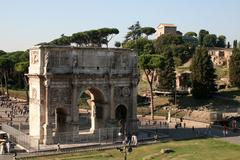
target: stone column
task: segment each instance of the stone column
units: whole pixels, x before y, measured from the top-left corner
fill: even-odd
[[[132,117],[130,118],[135,119],[137,118],[137,85],[138,84],[134,83],[132,85]]]
[[[131,128],[132,132],[136,132],[137,128],[137,84],[138,83],[134,82],[132,84],[132,107],[131,105],[132,114],[130,118]]]
[[[96,107],[94,102],[92,100],[91,105],[91,125],[90,132],[95,132],[96,126]]]
[[[110,104],[109,102],[110,113],[109,111],[110,115],[110,119],[113,121],[115,118],[115,111],[114,96],[114,87],[113,82],[110,82],[110,90],[109,88],[110,92],[109,94],[110,94],[109,100]]]
[[[44,129],[44,136],[43,143],[46,144],[53,144],[52,130],[52,126],[49,122],[49,92],[50,80],[48,80],[47,77],[44,83],[45,87],[45,123],[43,127]]]
[[[71,114],[73,123],[72,124],[72,128],[74,135],[78,135],[79,133],[79,107],[77,103],[79,97],[78,96],[77,90],[77,86],[74,82],[72,85],[72,99]]]

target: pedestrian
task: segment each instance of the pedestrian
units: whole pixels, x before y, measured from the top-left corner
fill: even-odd
[[[223,135],[226,136],[228,135],[227,126],[225,124],[223,130]]]
[[[184,121],[184,128],[186,128],[186,123]]]
[[[61,150],[60,143],[58,143],[57,146],[57,151],[60,151]]]
[[[137,141],[137,137],[134,133],[131,138],[131,139],[133,146],[137,146],[138,140]]]
[[[7,153],[10,153],[10,145],[11,145],[9,141],[7,141],[6,144],[6,149]]]

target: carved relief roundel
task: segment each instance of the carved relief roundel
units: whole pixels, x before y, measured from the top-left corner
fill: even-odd
[[[125,96],[129,96],[130,95],[130,91],[128,87],[123,87],[122,90],[122,95]]]

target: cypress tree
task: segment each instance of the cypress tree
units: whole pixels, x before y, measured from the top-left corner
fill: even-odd
[[[238,49],[234,49],[233,53],[230,59],[229,66],[229,79],[232,86],[240,87],[240,50]]]
[[[175,67],[174,63],[173,54],[171,50],[169,49],[167,49],[163,54],[164,61],[164,65],[163,66],[158,72],[158,89],[162,90],[173,91],[171,90],[175,89],[176,76],[175,71]]]
[[[208,52],[206,48],[201,47],[196,49],[196,53],[194,55],[192,59],[192,63],[190,67],[191,72],[192,92],[193,97],[198,98],[207,98],[211,96],[216,90],[217,92],[215,81],[216,77],[215,72],[211,58],[208,54]]]

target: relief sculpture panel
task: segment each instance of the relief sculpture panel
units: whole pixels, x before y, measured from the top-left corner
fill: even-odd
[[[36,64],[39,63],[39,52],[37,51],[32,51],[31,54],[31,62],[32,64]]]
[[[71,104],[71,89],[69,88],[51,88],[50,95],[50,103],[51,105],[58,104],[68,105]]]

